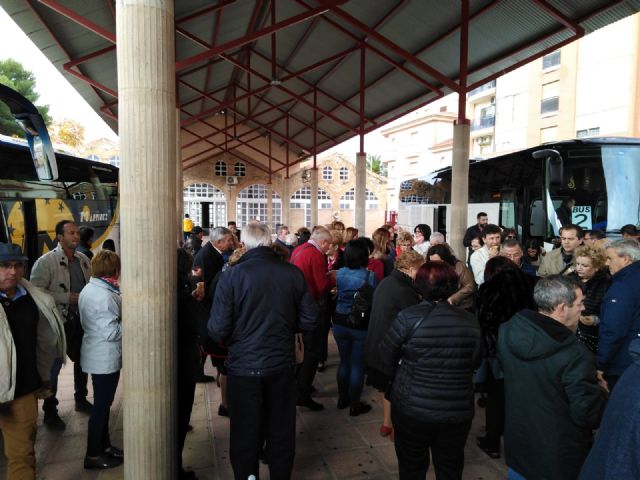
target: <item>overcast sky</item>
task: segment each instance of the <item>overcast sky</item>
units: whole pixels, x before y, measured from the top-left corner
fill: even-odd
[[[85,101],[11,19],[1,7],[0,9],[0,60],[11,58],[19,62],[36,76],[36,90],[41,95],[37,103],[50,105],[50,115],[56,120],[70,118],[78,121],[85,126],[85,142],[104,137],[114,140],[118,137],[101,118]]]

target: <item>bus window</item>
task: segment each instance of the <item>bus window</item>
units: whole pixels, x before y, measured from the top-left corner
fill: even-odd
[[[602,146],[602,168],[604,172],[606,194],[607,213],[605,218],[596,218],[597,225],[593,228],[605,228],[602,224],[606,225],[606,230],[618,230],[626,224],[640,225],[640,148],[629,146]]]
[[[6,200],[1,200],[0,204],[2,219],[2,228],[0,232],[0,241],[7,243],[12,243],[20,246],[24,252],[25,246],[24,242],[25,238],[25,233],[24,206],[22,201]]]
[[[499,215],[499,225],[503,228],[511,228],[516,229],[516,194],[514,190],[503,190],[501,193]]]

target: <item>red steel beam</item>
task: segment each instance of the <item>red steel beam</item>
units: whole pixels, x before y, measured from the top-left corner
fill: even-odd
[[[469,121],[466,117],[466,101],[467,83],[468,61],[468,52],[469,48],[468,44],[469,34],[469,0],[461,0],[460,44],[459,59],[459,82],[460,88],[458,92],[458,124],[469,124]]]
[[[365,74],[366,56],[366,52],[364,42],[361,42],[360,47],[360,104],[359,147],[359,153],[362,154],[365,152],[364,127],[365,105],[365,95],[366,91],[365,84]]]
[[[176,62],[176,70],[179,71],[188,67],[219,55],[227,51],[232,50],[253,42],[272,33],[289,27],[308,20],[319,15],[321,15],[334,8],[338,8],[334,5],[345,2],[331,2],[334,6],[324,6],[311,9],[306,12],[296,15],[285,20],[256,31],[237,39],[230,41],[201,53]]]
[[[546,2],[545,0],[533,0],[533,3],[537,5],[558,21],[575,32],[575,34],[585,30],[580,26],[567,17],[554,7]]]
[[[112,43],[116,43],[116,38],[114,34],[70,9],[62,5],[57,0],[39,0],[39,2],[60,14],[81,25]]]

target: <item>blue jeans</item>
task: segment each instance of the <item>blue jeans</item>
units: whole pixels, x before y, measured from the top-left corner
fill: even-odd
[[[364,379],[364,352],[367,335],[367,331],[353,329],[336,324],[333,324],[333,330],[334,338],[338,347],[340,358],[340,363],[337,372],[337,379],[339,395],[339,399],[344,402],[348,402],[352,408],[360,406],[360,398],[363,387]]]
[[[512,469],[510,467],[508,470],[508,475],[507,480],[527,480],[527,479]]]

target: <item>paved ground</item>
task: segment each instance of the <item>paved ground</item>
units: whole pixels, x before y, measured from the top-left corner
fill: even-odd
[[[336,409],[337,393],[335,374],[338,357],[333,342],[327,370],[316,377],[317,399],[327,407],[324,412],[311,412],[304,408],[298,409],[296,456],[293,479],[315,480],[360,479],[397,479],[397,466],[393,444],[389,439],[379,436],[378,431],[381,421],[381,409],[377,393],[366,387],[362,398],[373,405],[373,411],[359,417],[348,417],[348,411]],[[123,467],[100,472],[85,471],[82,464],[86,446],[87,415],[74,412],[72,370],[69,364],[62,371],[60,381],[60,414],[67,423],[65,432],[50,432],[40,425],[36,444],[37,462],[37,479],[42,480],[114,480],[123,478]],[[191,424],[195,428],[187,437],[184,455],[185,468],[194,470],[200,480],[225,480],[233,478],[228,452],[229,426],[227,418],[217,416],[219,389],[213,384],[198,384]],[[465,480],[497,480],[506,478],[506,467],[502,460],[491,460],[475,446],[475,436],[480,434],[484,420],[484,410],[478,409],[466,449]],[[122,447],[122,391],[119,387],[111,417],[112,442]],[[0,459],[0,478],[5,478],[5,460],[3,455]],[[269,479],[267,466],[261,466],[261,479]],[[431,468],[427,480],[436,478]],[[40,412],[39,425],[43,421]]]

